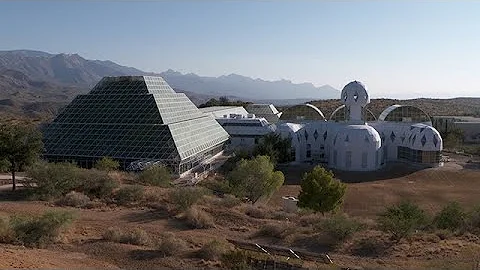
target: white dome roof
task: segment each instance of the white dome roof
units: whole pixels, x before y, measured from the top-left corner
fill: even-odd
[[[353,82],[348,83],[343,89],[341,93],[341,102],[346,105],[359,105],[364,106],[371,102],[370,101],[368,93],[364,85],[361,83],[357,81],[353,81]]]
[[[401,143],[405,146],[409,147],[413,149],[425,151],[441,151],[443,148],[443,142],[441,136],[437,130],[431,126],[423,124],[415,124],[410,126],[409,130],[405,131],[405,140]]]
[[[381,146],[381,139],[379,134],[373,127],[366,125],[346,125],[337,130],[336,134],[333,140],[333,147],[340,150],[343,149],[365,149],[370,148],[379,149]]]

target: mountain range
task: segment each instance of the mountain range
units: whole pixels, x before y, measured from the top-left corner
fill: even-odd
[[[39,51],[18,50],[14,51],[0,51],[0,70],[5,69],[20,71],[32,80],[49,82],[65,86],[85,87],[90,88],[105,76],[140,75],[162,76],[173,88],[201,95],[218,96],[234,96],[246,100],[291,99],[303,99],[307,100],[337,98],[339,95],[339,91],[328,85],[317,87],[310,83],[296,84],[286,80],[274,81],[267,81],[259,79],[255,79],[235,74],[217,77],[203,77],[192,73],[186,74],[170,70],[160,73],[147,72],[131,67],[122,66],[111,61],[88,60],[77,54],[52,54]]]

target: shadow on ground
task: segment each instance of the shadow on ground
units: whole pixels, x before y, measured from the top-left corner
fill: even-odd
[[[380,170],[371,172],[350,172],[346,171],[332,170],[334,172],[335,178],[339,179],[343,182],[348,183],[355,183],[377,181],[403,177],[424,169],[423,167],[411,165],[403,163],[390,163]],[[277,169],[283,172],[285,176],[285,185],[299,185],[304,174],[312,170],[317,165],[305,164],[298,164],[294,165],[278,165]]]

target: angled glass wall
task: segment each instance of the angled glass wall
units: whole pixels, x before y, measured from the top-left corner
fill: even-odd
[[[197,165],[207,158],[221,151],[224,143],[228,140],[228,135],[222,127],[212,118],[200,112],[196,106],[183,94],[174,92],[172,88],[160,77],[137,76],[124,76],[122,77],[104,77],[88,94],[77,96],[62,112],[55,120],[44,129],[45,159],[52,161],[74,161],[85,167],[91,167],[96,160],[105,156],[111,157],[119,161],[124,169],[133,161],[159,161],[168,166],[176,173],[180,174]]]

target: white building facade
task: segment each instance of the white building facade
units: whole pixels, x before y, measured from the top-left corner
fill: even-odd
[[[292,156],[295,156],[295,162],[322,163],[333,169],[349,171],[374,171],[382,168],[390,161],[401,161],[429,166],[439,166],[442,147],[442,139],[439,133],[432,125],[429,116],[417,107],[394,105],[384,110],[378,120],[366,122],[366,119],[372,119],[371,114],[365,107],[371,101],[365,87],[359,82],[355,81],[346,85],[343,89],[341,95],[342,106],[334,112],[343,111],[344,115],[340,122],[333,114],[330,118],[335,120],[327,121],[321,111],[316,107],[312,109],[312,114],[317,116],[314,121],[297,116],[298,121],[290,121],[293,117],[286,121],[280,121],[277,125],[277,131],[282,137],[291,139],[292,145]],[[314,105],[306,104],[305,107],[312,108]]]

